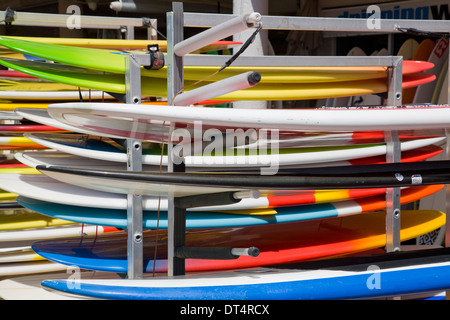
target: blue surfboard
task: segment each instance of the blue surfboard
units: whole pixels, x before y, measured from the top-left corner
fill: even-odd
[[[219,260],[211,256],[200,259],[185,259],[185,272],[221,271],[225,270],[260,267],[269,265],[305,261],[374,250],[384,247],[386,243],[386,213],[382,211],[344,217],[286,223],[275,225],[266,225],[243,227],[191,229],[186,232],[186,247],[209,247],[236,248],[253,246],[259,249],[258,257],[250,256],[228,257]],[[128,269],[127,265],[128,235],[125,231],[103,235],[83,237],[81,241],[76,238],[61,238],[56,240],[40,241],[32,244],[32,249],[41,256],[49,260],[71,266],[75,265],[82,269],[120,273],[126,273]],[[143,272],[167,273],[167,230],[146,230],[143,234]],[[402,210],[400,240],[406,241],[435,228],[445,224],[445,214],[437,211],[416,211]]]
[[[186,211],[186,228],[232,227],[282,223],[334,217],[357,214],[370,211],[385,209],[385,195],[380,195],[366,198],[309,205],[280,207],[269,209],[274,214],[254,215],[246,213],[242,214],[221,212],[215,211],[208,212],[204,211]],[[66,205],[34,199],[18,195],[16,201],[24,207],[45,215],[75,222],[95,225],[110,226],[118,228],[127,228],[126,210]],[[161,211],[143,210],[143,229],[167,229],[167,211]],[[440,186],[419,186],[402,190],[401,203],[408,203],[429,195],[439,190]]]
[[[450,248],[444,248],[356,257],[322,260],[291,265],[283,265],[276,268],[261,268],[171,277],[154,277],[147,279],[67,279],[45,280],[40,284],[46,288],[74,294],[97,298],[116,299],[182,300],[212,300],[216,299],[227,300],[238,300],[339,299],[379,298],[445,290],[450,289]]]

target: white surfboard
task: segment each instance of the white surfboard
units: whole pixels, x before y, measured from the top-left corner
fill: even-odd
[[[12,111],[0,111],[0,120],[22,120],[23,118],[22,116]]]
[[[394,130],[440,129],[450,127],[450,105],[441,106],[381,107],[301,109],[242,109],[202,108],[178,106],[163,107],[155,105],[142,106],[129,104],[97,103],[65,103],[49,105],[48,110],[50,116],[59,121],[89,131],[93,134],[100,134],[106,136],[147,140],[149,124],[152,128],[155,123],[169,122],[173,123],[205,125],[232,128],[246,128],[284,130],[341,131]],[[180,130],[179,135],[186,133]]]
[[[21,241],[33,240],[34,241],[38,240],[55,238],[65,236],[80,236],[84,234],[91,235],[100,234],[106,232],[111,232],[117,230],[117,229],[109,227],[96,226],[86,225],[70,225],[66,226],[50,227],[39,228],[28,230],[16,230],[0,231],[0,241],[4,242]]]
[[[44,258],[38,255],[30,248],[27,250],[23,250],[14,252],[2,253],[0,255],[0,264],[25,262],[34,261],[44,260]]]
[[[39,200],[63,204],[99,208],[121,209],[125,210],[128,204],[126,195],[118,193],[105,192],[86,188],[63,182],[43,175],[2,174],[2,187],[6,190],[10,190],[20,195]],[[264,196],[255,198],[251,197],[242,199],[240,202],[227,205],[207,206],[188,210],[202,211],[221,210],[239,210],[244,209],[267,208],[269,204],[268,198]],[[167,197],[149,196],[142,196],[142,205],[144,210],[167,210],[168,206],[168,202]],[[290,193],[302,195],[302,190],[295,193]]]
[[[337,165],[342,161],[386,154],[387,149],[386,144],[375,144],[371,145],[356,147],[344,147],[316,149],[307,149],[304,153],[299,149],[292,153],[268,154],[260,156],[256,155],[229,156],[227,155],[219,156],[215,155],[211,156],[206,155],[200,156],[185,156],[185,163],[188,168],[251,168],[266,167],[272,165],[276,165],[281,167],[288,166],[295,166],[313,164],[328,164],[333,163]],[[73,145],[67,144],[51,139],[52,135],[48,135],[39,133],[26,133],[24,136],[37,143],[59,151],[83,157],[101,160],[125,163],[128,159],[126,152],[113,152],[106,150],[78,147]],[[401,151],[412,150],[433,144],[437,144],[445,140],[445,137],[434,137],[401,142]],[[145,165],[151,165],[159,167],[160,165],[167,166],[169,157],[156,154],[142,154],[142,163]]]
[[[65,129],[63,130],[78,132],[83,133],[84,131],[79,128],[74,127],[57,121],[49,116],[46,108],[18,108],[13,112],[9,112],[17,115],[20,119],[24,118],[32,121],[38,123],[58,128]]]
[[[20,262],[4,264],[0,264],[0,277],[21,275],[28,274],[46,273],[64,270],[67,270],[68,266],[61,264],[49,261],[35,261],[33,262]]]

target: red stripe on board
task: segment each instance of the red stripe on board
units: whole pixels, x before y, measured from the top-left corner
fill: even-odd
[[[299,194],[294,195],[280,196],[267,197],[269,203],[269,207],[276,207],[287,206],[296,205],[307,204],[311,204],[316,202],[315,195],[315,191],[311,192],[307,192]]]

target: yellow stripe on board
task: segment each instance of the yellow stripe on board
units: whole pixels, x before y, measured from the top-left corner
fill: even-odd
[[[7,168],[0,168],[0,174],[9,174],[13,173],[18,174],[41,174],[38,170],[32,167],[9,167]]]
[[[34,228],[40,228],[54,226],[59,226],[70,225],[75,224],[75,222],[59,219],[50,219],[48,220],[42,219],[38,220],[22,221],[15,222],[5,223],[0,223],[0,231],[11,230],[27,229]]]
[[[315,195],[316,203],[320,203],[334,201],[340,200],[349,199],[350,196],[348,190],[334,190],[336,191],[328,192],[316,192]]]
[[[11,200],[15,200],[16,199],[18,195],[13,193],[8,192],[4,191],[6,192],[1,192],[0,195],[0,202],[3,201]]]
[[[277,211],[273,209],[269,208],[259,208],[261,209],[255,208],[257,209],[252,209],[232,210],[218,211],[216,212],[233,214],[250,215],[272,215],[277,214]]]

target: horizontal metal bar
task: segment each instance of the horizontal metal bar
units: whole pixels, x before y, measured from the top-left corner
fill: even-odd
[[[39,13],[19,12],[15,12],[14,17],[13,25],[32,26],[57,27],[67,27],[67,22],[74,18],[74,16],[70,14],[53,14]],[[80,28],[109,29],[119,29],[124,26],[143,27],[148,27],[144,22],[142,18],[133,18],[111,17],[95,16],[79,15]],[[5,11],[0,11],[0,20],[5,19]]]
[[[403,58],[399,56],[342,56],[260,56],[241,56],[233,62],[232,66],[278,66],[282,67],[305,66],[386,66],[390,67],[396,65],[398,60]],[[184,57],[184,65],[211,66],[221,66],[232,56],[218,55],[188,55]]]
[[[397,19],[382,19],[378,29],[367,27],[368,19],[358,18],[344,18],[322,17],[305,17],[271,16],[263,15],[261,20],[263,29],[282,30],[298,30],[321,31],[334,31],[357,32],[380,33],[395,33],[400,32],[396,28],[414,28],[437,32],[450,32],[450,21],[446,20],[419,20]],[[238,15],[226,14],[190,13],[184,13],[184,25],[191,27],[209,27],[217,25]]]

